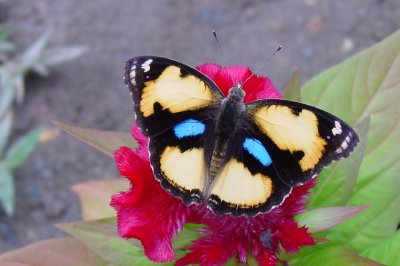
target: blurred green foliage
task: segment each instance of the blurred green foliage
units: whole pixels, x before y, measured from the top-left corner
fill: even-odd
[[[15,46],[9,39],[11,32],[9,27],[0,25],[0,205],[8,215],[13,215],[14,209],[15,193],[13,171],[22,164],[35,148],[39,140],[41,127],[36,127],[11,143],[10,142],[13,125],[14,113],[15,106],[23,102],[25,94],[25,79],[28,73],[32,72],[44,77],[49,76],[49,67],[71,60],[78,57],[84,53],[86,49],[81,46],[76,46],[52,48],[47,47],[52,31],[48,31],[35,41],[32,45],[22,52],[15,52]]]

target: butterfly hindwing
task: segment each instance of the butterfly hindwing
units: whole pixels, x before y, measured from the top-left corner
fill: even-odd
[[[323,167],[335,160],[348,156],[359,141],[356,133],[348,124],[331,114],[314,107],[299,103],[285,100],[270,99],[253,102],[246,105],[249,118],[253,121],[257,128],[261,138],[265,140],[275,168],[279,176],[283,182],[291,186],[297,186],[303,184],[313,178],[321,171]]]
[[[153,136],[159,134],[164,130],[170,128],[183,119],[193,116],[199,111],[219,103],[223,96],[214,83],[207,77],[198,71],[179,62],[164,58],[152,56],[143,56],[134,58],[126,62],[125,71],[125,81],[132,93],[137,123],[146,136]]]
[[[235,215],[252,215],[265,212],[276,206],[279,206],[290,193],[291,187],[281,181],[276,171],[269,153],[269,147],[262,138],[262,135],[257,132],[257,128],[252,125],[249,120],[241,119],[239,129],[232,140],[227,151],[228,159],[225,165],[215,179],[211,187],[210,196],[207,202],[214,212],[219,214],[226,213],[231,213]]]
[[[160,182],[162,186],[176,196],[182,199],[187,204],[203,202],[203,189],[206,182],[206,155],[204,149],[206,145],[205,140],[212,135],[212,118],[205,119],[200,114],[195,117],[181,121],[171,128],[165,131],[161,134],[150,138],[149,148],[150,150],[150,158],[155,175]]]

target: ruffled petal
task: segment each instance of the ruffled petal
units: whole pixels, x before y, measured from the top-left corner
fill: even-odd
[[[249,102],[261,99],[265,99],[272,98],[279,99],[283,97],[275,87],[271,80],[265,77],[254,76],[248,80],[244,85],[244,89],[246,92],[246,96],[244,100],[244,102]]]
[[[136,152],[142,159],[147,160],[148,160],[149,156],[148,149],[148,142],[149,142],[148,138],[143,135],[136,123],[133,123],[131,131],[131,133],[134,138],[138,144],[139,146],[136,151]]]
[[[294,253],[299,251],[299,247],[304,246],[314,245],[315,243],[314,239],[313,239],[304,226],[299,228],[296,222],[291,220],[286,221],[282,221],[279,223],[278,230],[273,234],[274,238],[280,241],[280,243],[287,253]]]
[[[263,77],[254,75],[248,67],[238,66],[234,66],[222,67],[218,65],[214,64],[203,64],[205,65],[198,66],[197,69],[198,70],[213,80],[224,94],[226,96],[230,88],[231,88],[236,84],[245,82],[243,88],[246,93],[244,100],[244,102],[249,102],[261,99],[272,98],[282,98],[281,94],[277,91],[274,85],[271,80],[266,77]]]
[[[143,159],[127,147],[122,147],[114,153],[116,162],[121,175],[125,176],[131,181],[132,185],[130,191],[117,194],[112,197],[111,204],[117,211],[118,225],[118,231],[121,236],[127,238],[135,238],[141,241],[146,255],[152,260],[156,262],[166,262],[175,259],[175,255],[171,243],[172,239],[182,228],[188,213],[188,208],[183,204],[181,200],[175,198],[168,193],[164,191],[154,177],[148,161]]]
[[[315,178],[308,182],[303,185],[296,187],[293,188],[291,193],[286,199],[281,206],[279,206],[278,210],[281,210],[283,215],[282,218],[284,217],[289,219],[293,219],[293,216],[302,213],[304,210],[304,206],[310,189],[315,186],[316,182]]]
[[[211,63],[207,63],[209,64],[204,64],[196,67],[197,70],[201,72],[212,80],[218,85],[219,85],[216,81],[216,77],[218,73],[221,69],[222,67],[219,65]]]
[[[235,251],[235,243],[228,242],[223,238],[207,237],[209,236],[196,239],[193,245],[189,247],[190,252],[176,262],[175,266],[182,266],[187,265],[198,264],[204,266],[215,266],[224,265],[234,255]]]
[[[259,255],[255,256],[255,258],[259,264],[259,266],[276,266],[278,262],[278,259],[274,253],[266,249],[261,253]]]

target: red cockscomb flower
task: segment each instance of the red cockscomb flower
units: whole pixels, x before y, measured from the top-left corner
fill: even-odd
[[[203,265],[222,265],[234,257],[240,262],[245,263],[249,252],[262,265],[275,265],[278,261],[276,256],[281,247],[288,252],[298,252],[300,246],[314,245],[314,241],[304,226],[299,228],[293,217],[303,211],[304,201],[309,189],[315,184],[314,180],[304,185],[294,188],[283,204],[267,213],[251,217],[244,216],[236,217],[229,215],[217,216],[203,205],[197,205],[185,206],[181,200],[174,197],[163,189],[155,178],[151,170],[147,148],[147,140],[134,124],[132,134],[139,144],[138,150],[134,151],[126,147],[122,147],[115,152],[115,160],[121,175],[127,177],[131,183],[131,189],[127,192],[117,194],[112,197],[111,205],[117,210],[119,234],[125,238],[134,238],[140,240],[143,245],[146,256],[156,262],[166,262],[176,259],[172,246],[172,239],[183,227],[184,223],[194,223],[203,224],[207,227],[202,230],[203,236],[195,240],[192,245],[188,247],[189,252],[182,258],[177,261],[176,265],[198,264]],[[282,98],[270,80],[264,77],[253,76],[249,68],[245,67],[223,67],[213,64],[206,64],[196,68],[212,79],[219,87],[225,95],[235,82],[242,82],[252,76],[243,86],[246,93],[245,102],[268,98]]]

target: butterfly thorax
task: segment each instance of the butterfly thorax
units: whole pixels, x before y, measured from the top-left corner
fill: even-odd
[[[227,162],[227,150],[233,139],[238,128],[238,122],[245,108],[243,100],[245,93],[242,89],[241,83],[230,89],[227,97],[221,102],[221,106],[214,127],[214,136],[216,137],[213,143],[208,172],[205,185],[204,194],[208,195],[209,188],[215,178]]]

